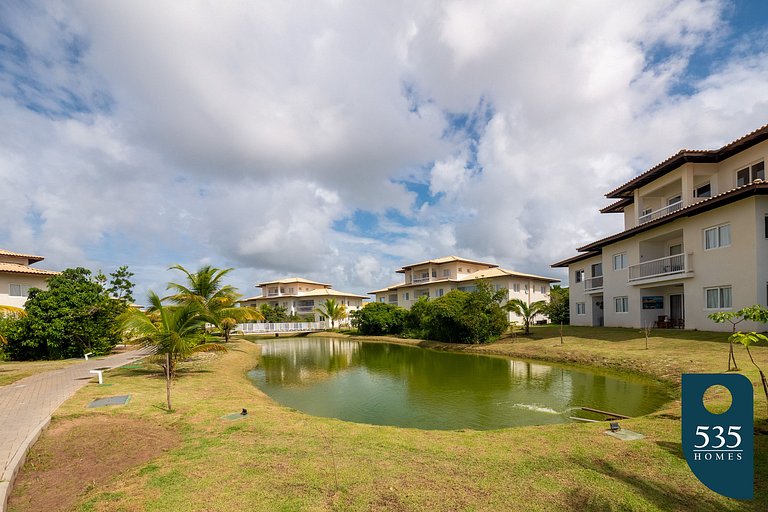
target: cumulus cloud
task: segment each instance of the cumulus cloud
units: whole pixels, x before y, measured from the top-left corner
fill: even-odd
[[[251,2],[78,2],[5,5],[0,12],[0,40],[4,64],[0,69],[0,217],[0,247],[42,253],[52,268],[80,265],[109,269],[125,263],[135,269],[142,289],[161,286],[169,264],[235,266],[235,283],[249,293],[254,282],[297,274],[361,293],[398,280],[393,271],[404,264],[450,253],[488,260],[523,271],[551,275],[550,262],[571,255],[576,247],[622,228],[619,215],[599,215],[604,193],[683,147],[717,147],[765,123],[768,114],[766,46],[743,43],[728,25],[729,4],[714,0],[662,0],[615,3],[597,0],[576,3],[434,1],[365,4],[341,1],[293,3]],[[690,72],[702,54],[719,63],[704,72]]]

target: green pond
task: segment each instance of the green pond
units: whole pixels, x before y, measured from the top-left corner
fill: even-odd
[[[643,415],[656,410],[670,398],[666,388],[649,380],[558,365],[552,365],[492,356],[438,351],[403,345],[363,342],[352,339],[318,338],[282,338],[264,342],[260,366],[248,373],[256,386],[279,403],[311,415],[336,418],[353,422],[425,429],[471,429],[482,430],[516,426],[571,422],[570,416],[603,419],[580,410],[587,407],[633,416]]]

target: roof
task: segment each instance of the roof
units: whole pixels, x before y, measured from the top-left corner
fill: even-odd
[[[260,287],[266,286],[272,284],[279,284],[302,283],[311,284],[329,287],[332,285],[326,283],[322,283],[298,277],[291,277],[278,280],[261,283],[255,286]]]
[[[605,246],[631,237],[637,234],[680,218],[693,216],[737,201],[755,195],[768,195],[768,182],[760,180],[756,181],[705,199],[670,213],[652,221],[639,225],[616,234],[591,243],[576,249],[580,251],[597,251]]]
[[[450,282],[455,283],[470,282],[481,279],[510,276],[508,277],[517,277],[533,279],[551,282],[560,282],[560,279],[528,274],[500,268],[496,266],[494,268],[482,269],[462,277],[458,279],[454,278],[434,279],[423,283],[399,283],[386,288],[381,289],[368,292],[370,294],[384,293],[403,288],[418,288],[442,282]]]
[[[464,262],[474,264],[483,265],[489,267],[497,267],[497,265],[490,263],[467,259],[455,256],[446,256],[448,257],[443,257],[420,262],[403,266],[403,267],[395,272],[402,273],[415,267],[430,264],[440,264],[454,262]]]
[[[567,267],[571,264],[597,256],[601,255],[601,251],[597,250],[583,253],[561,261],[552,264],[551,267],[556,268],[563,267]]]
[[[309,297],[351,297],[364,299],[368,299],[370,297],[349,292],[344,292],[327,288],[304,291],[292,294],[285,294],[269,296],[267,295],[261,295],[242,299],[238,302],[244,302],[260,300],[278,300],[290,298],[297,298],[299,299]]]
[[[36,268],[25,265],[18,264],[12,263],[8,263],[0,262],[0,272],[16,273],[21,274],[54,276],[59,274],[59,272]]]
[[[496,267],[497,268],[486,269],[480,270],[461,278],[460,281],[473,281],[478,279],[500,277],[508,276],[515,277],[519,277],[540,280],[551,282],[559,282],[560,279],[541,276],[523,273]]]
[[[605,197],[612,198],[621,198],[631,196],[634,190],[676,169],[687,162],[702,163],[717,163],[768,139],[768,125],[764,125],[756,130],[716,150],[692,150],[682,149],[677,153],[647,171],[608,193]]]
[[[44,260],[44,257],[40,256],[20,253],[0,249],[0,256],[9,256],[14,257],[27,258],[29,264],[30,264]]]
[[[624,213],[624,208],[629,205],[634,203],[634,197],[629,197],[627,198],[623,198],[616,202],[608,206],[601,209],[599,213]]]

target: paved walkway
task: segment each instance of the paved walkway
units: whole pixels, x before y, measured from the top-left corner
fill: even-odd
[[[23,464],[28,450],[37,439],[44,428],[49,424],[51,415],[60,405],[78,390],[91,382],[91,378],[97,377],[88,370],[100,368],[115,368],[129,363],[146,354],[139,350],[86,361],[57,370],[38,374],[22,379],[9,385],[0,387],[0,470],[0,512],[5,511],[6,502],[16,474]]]

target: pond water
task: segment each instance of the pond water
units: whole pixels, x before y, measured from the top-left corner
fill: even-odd
[[[279,403],[315,416],[332,417],[352,422],[426,429],[493,429],[505,427],[569,422],[569,416],[603,419],[579,410],[584,406],[631,416],[643,415],[656,410],[670,398],[666,388],[652,381],[579,369],[492,356],[437,351],[410,346],[382,343],[369,343],[348,339],[320,338],[282,338],[263,342],[261,365],[248,374],[256,386]]]

